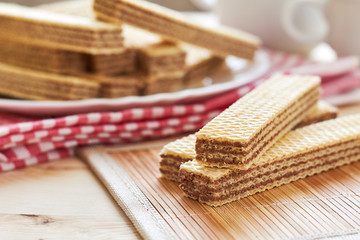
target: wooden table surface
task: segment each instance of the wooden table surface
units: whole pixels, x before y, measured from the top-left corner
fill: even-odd
[[[78,239],[138,239],[140,236],[124,213],[93,174],[84,162],[77,158],[70,158],[10,172],[0,174],[0,239],[25,239],[29,240],[36,239]],[[340,114],[360,113],[360,104],[340,108]]]

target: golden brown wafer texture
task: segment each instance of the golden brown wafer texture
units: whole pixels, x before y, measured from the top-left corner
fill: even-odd
[[[81,53],[58,49],[33,45],[26,43],[16,41],[16,39],[9,39],[5,37],[7,36],[0,35],[0,61],[4,63],[15,65],[21,67],[29,68],[48,72],[63,73],[77,73],[86,72],[87,64],[85,60],[85,56]]]
[[[99,83],[93,82],[84,78],[61,75],[53,73],[48,73],[22,68],[0,63],[0,94],[11,97],[35,100],[75,100],[91,98],[96,98],[98,95],[99,87]]]
[[[179,182],[180,180],[178,176],[179,174],[179,168],[182,163],[190,161],[194,159],[196,155],[195,148],[196,136],[193,134],[190,135],[169,143],[163,147],[160,153],[160,171],[165,178],[174,181]],[[337,117],[337,114],[334,114],[335,107],[328,103],[320,99],[313,110],[295,127],[301,127],[323,121],[332,119]],[[309,118],[312,121],[308,121]],[[326,119],[323,117],[326,116]]]
[[[160,171],[166,179],[174,181],[179,182],[180,180],[178,176],[179,168],[182,163],[193,160],[196,156],[195,147],[196,138],[194,134],[193,134],[172,142],[168,144],[163,147],[160,153],[161,160],[160,161]],[[314,109],[305,117],[303,121],[299,123],[296,127],[301,127],[315,123],[336,118],[338,114],[333,114],[333,112],[336,108],[329,104],[321,100],[319,100]],[[312,119],[312,121],[307,121],[307,119]],[[327,116],[326,120],[323,116]]]
[[[255,52],[259,48],[260,40],[256,37],[247,33],[222,26],[223,27],[207,27],[199,24],[178,12],[157,5],[146,1],[132,0],[95,0],[94,5],[94,9],[96,14],[99,19],[115,23],[126,23],[161,35],[169,39],[176,41],[182,41],[209,49],[222,56],[227,55],[233,55],[248,59],[253,59]]]
[[[187,196],[212,206],[219,206],[242,198],[275,187],[309,176],[346,164],[360,160],[360,114],[347,116],[310,125],[290,132],[273,145],[270,149],[247,170],[213,168],[205,165],[195,160],[181,164],[180,171],[181,187]]]
[[[268,148],[300,122],[316,104],[319,98],[319,90],[320,78],[312,76],[296,76],[278,75],[270,79],[240,99],[203,127],[200,131],[196,133],[196,159],[212,166],[225,167],[235,167],[246,169]]]
[[[35,8],[21,6],[13,4],[0,3],[0,35],[5,35],[9,38],[13,38],[20,42],[28,43],[34,45],[45,47],[51,47],[71,51],[83,52],[96,54],[103,53],[114,53],[123,51],[122,32],[121,27],[103,23],[96,21],[90,18],[57,13]]]
[[[296,126],[300,127],[312,124],[318,122],[328,120],[334,118],[336,118],[338,114],[338,109],[334,106],[322,100],[319,100],[316,107]]]

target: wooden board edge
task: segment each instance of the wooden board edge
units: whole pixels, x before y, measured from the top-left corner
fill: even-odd
[[[85,161],[93,172],[103,184],[117,203],[123,210],[132,222],[143,238],[152,240],[167,239],[176,239],[178,238],[170,227],[151,203],[141,191],[136,184],[130,177],[108,153],[109,149],[105,147],[100,146],[96,147],[87,147],[78,149],[77,153],[80,158]]]

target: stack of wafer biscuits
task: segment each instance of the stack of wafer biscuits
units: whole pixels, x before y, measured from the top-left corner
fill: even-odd
[[[124,53],[103,55],[97,54],[88,55],[90,63],[90,70],[98,74],[105,75],[117,75],[113,78],[123,79],[129,78],[129,73],[135,72],[132,78],[141,81],[136,86],[142,86],[142,91],[136,91],[146,95],[164,92],[171,92],[179,90],[183,88],[183,80],[185,68],[184,62],[185,56],[185,52],[174,43],[165,41],[159,36],[143,30],[126,25],[121,26],[123,30],[124,44],[125,49]],[[94,18],[92,11],[92,1],[69,1],[45,5],[40,8],[57,12]],[[116,90],[112,90],[112,97],[116,97],[115,92],[124,93],[124,91]],[[125,78],[120,75],[125,72]],[[100,96],[107,97],[107,94]],[[121,93],[117,97],[123,96]]]
[[[0,93],[7,96],[18,98],[41,100],[75,100],[91,98],[95,98],[98,96],[99,84],[95,82],[90,81],[87,79],[63,75],[48,73],[26,69],[0,63],[0,74],[1,78],[0,85]]]
[[[145,1],[135,0],[95,0],[94,4],[94,8],[96,15],[99,19],[114,23],[125,23],[154,32],[174,41],[183,41],[201,47],[208,49],[221,56],[232,55],[252,60],[255,52],[259,46],[260,40],[256,37],[250,34],[224,27],[208,27],[198,24],[175,11]]]
[[[160,36],[125,24],[123,25],[124,45],[128,48],[137,50],[137,64],[138,70],[141,76],[143,87],[142,94],[147,95],[165,92],[171,92],[179,90],[183,88],[183,79],[185,72],[185,60],[186,54],[176,43],[163,40]]]
[[[145,48],[140,48],[138,54],[138,60],[140,71],[143,75],[145,88],[144,89],[144,94],[147,95],[164,92],[171,92],[181,90],[183,87],[183,80],[185,72],[185,58],[186,54],[178,45],[171,42],[162,41],[163,42],[149,46]]]
[[[46,10],[1,3],[0,10],[0,60],[3,64],[0,73],[1,86],[0,94],[4,96],[36,100],[78,100],[99,97],[99,83],[93,81],[87,77],[81,77],[84,73],[105,72],[114,72],[120,69],[112,63],[104,68],[102,63],[108,61],[106,57],[110,54],[125,57],[126,61],[135,54],[127,52],[123,45],[122,27],[103,23],[90,18],[50,12]],[[133,70],[135,61],[134,56],[130,67],[128,63],[121,65],[119,60],[118,66]],[[10,63],[13,67],[6,65]],[[92,58],[89,56],[97,56]]]
[[[59,79],[67,79],[65,75],[100,85],[99,95],[95,96],[110,98],[124,97],[128,94],[146,95],[164,92],[173,92],[184,88],[184,82],[188,79],[199,79],[208,74],[221,59],[214,55],[226,55],[231,53],[246,58],[251,59],[259,44],[259,40],[252,35],[226,29],[218,30],[208,29],[197,24],[186,25],[189,21],[167,16],[167,10],[158,12],[156,5],[151,5],[145,15],[149,16],[150,11],[156,18],[166,17],[162,20],[172,25],[176,22],[182,26],[174,29],[177,33],[171,37],[156,30],[130,23],[131,24],[152,31],[153,33],[131,27],[119,22],[106,23],[96,20],[91,0],[53,3],[33,8],[4,3],[0,4],[0,44],[5,47],[0,50],[0,62],[17,66],[17,72],[35,71],[44,76],[48,74]],[[209,37],[209,42],[200,44],[210,49],[198,51],[184,50],[178,43],[182,38],[178,31],[184,26],[182,35],[199,32]],[[9,94],[10,90],[3,90],[0,94],[15,97],[34,99],[46,99],[44,94],[40,97],[29,90],[29,94]],[[198,37],[184,40],[199,46]],[[34,80],[27,83],[29,89],[36,89]],[[48,99],[66,100],[70,97],[61,98],[52,96]],[[77,99],[89,98],[87,94],[77,96]],[[138,5],[137,1],[125,3],[134,6]],[[127,1],[114,2],[118,7]],[[98,14],[99,19],[106,19],[106,14],[102,17]],[[223,46],[218,46],[217,41],[221,41]],[[133,32],[141,32],[140,37]],[[202,55],[201,51],[206,52],[207,56]],[[5,75],[0,77],[5,79],[9,77]],[[169,37],[164,41],[163,36]],[[133,16],[140,12],[135,11]]]
[[[88,70],[93,73],[103,75],[113,75],[132,72],[136,71],[136,55],[137,53],[135,49],[124,49],[124,51],[120,53],[112,54],[86,54],[88,66]]]
[[[160,161],[160,171],[163,177],[169,180],[173,181],[180,182],[179,173],[179,169],[181,164],[192,160],[196,158],[195,146],[196,138],[194,134],[184,137],[168,144],[163,147],[160,153],[161,160]],[[296,127],[298,128],[304,126],[319,122],[332,119],[337,117],[337,108],[321,100],[319,100],[315,108],[307,115],[304,118]]]
[[[294,76],[278,75],[270,79],[240,99],[196,133],[196,159],[205,162],[209,165],[220,167],[234,167],[242,169],[246,169],[255,161],[273,144],[291,129],[297,125],[312,109],[316,104],[320,96],[319,90],[320,84],[320,78],[312,76]]]
[[[213,168],[205,165],[197,160],[190,161],[181,165],[180,170],[181,188],[185,193],[189,197],[212,206],[219,206],[248,196],[263,191],[343,165],[360,160],[360,115],[357,114],[326,121],[310,125],[290,132],[273,145],[267,152],[250,167],[246,170]]]
[[[127,73],[135,71],[136,63],[136,50],[127,46],[124,38],[124,47],[123,51],[118,51],[114,53],[110,52],[102,54],[86,54],[86,58],[88,69],[89,71],[97,74],[106,75],[112,75],[116,74]],[[96,22],[92,7],[92,0],[74,0],[72,1],[64,1],[51,3],[38,6],[39,9],[70,15],[78,16],[90,19]],[[126,35],[123,31],[123,27],[119,26],[118,27],[123,32],[123,37]]]

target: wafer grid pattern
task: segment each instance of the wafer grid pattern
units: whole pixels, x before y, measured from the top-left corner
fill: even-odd
[[[194,134],[181,138],[168,144],[163,147],[160,153],[161,160],[160,161],[160,171],[165,178],[172,181],[180,182],[179,176],[179,169],[181,164],[192,160],[196,158],[195,146],[196,138]],[[321,100],[319,100],[314,110],[309,113],[296,127],[302,127],[310,124],[309,120],[307,119],[311,119],[311,124],[319,122],[332,119],[337,117],[337,108]],[[267,164],[267,168],[271,168],[272,165]],[[326,116],[326,119],[323,117]]]
[[[330,169],[359,160],[360,156],[359,144],[360,136],[360,115],[352,115],[336,119],[330,120],[294,130],[281,139],[260,158],[250,169],[242,171],[238,170],[213,168],[204,165],[196,161],[188,162],[181,165],[180,171],[180,175],[182,179],[182,189],[191,197],[213,206],[218,206],[250,195],[271,188]]]
[[[316,103],[319,97],[319,79],[315,77],[283,76],[278,76],[269,80],[236,102],[199,131],[196,135],[197,139],[196,144],[196,159],[203,161],[210,165],[221,167],[232,166],[232,167],[247,168],[253,160],[257,158],[278,139],[300,122],[303,117],[309,112]]]

